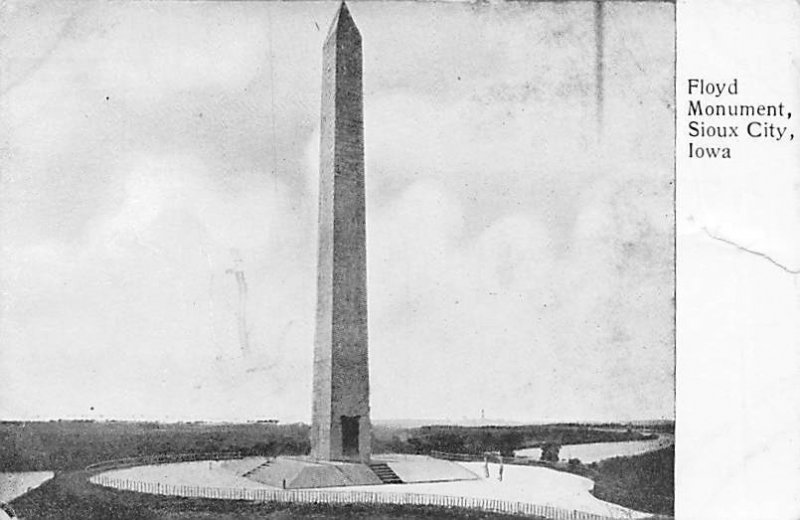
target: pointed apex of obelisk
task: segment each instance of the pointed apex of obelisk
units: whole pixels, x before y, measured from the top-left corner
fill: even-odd
[[[357,37],[360,37],[360,33],[352,17],[345,1],[343,0],[340,4],[339,8],[330,26],[326,40],[336,35],[354,32]]]

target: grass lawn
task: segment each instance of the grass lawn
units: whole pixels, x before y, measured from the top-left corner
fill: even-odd
[[[608,459],[599,463],[597,472],[592,477],[595,482],[595,486],[592,492],[597,498],[642,511],[669,516],[674,515],[674,445],[663,449],[635,456]]]

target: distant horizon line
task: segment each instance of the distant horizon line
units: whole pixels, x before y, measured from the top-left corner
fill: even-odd
[[[495,418],[462,418],[458,419],[446,418],[406,418],[372,419],[373,424],[388,424],[415,423],[433,425],[490,425],[513,426],[551,424],[623,424],[660,423],[675,423],[675,418],[644,418],[627,420],[621,419],[555,419],[515,420]],[[58,417],[12,418],[0,417],[0,423],[22,422],[133,422],[174,424],[187,423],[225,424],[256,424],[261,423],[284,424],[310,424],[310,420],[286,420],[268,417],[258,418],[212,419],[185,418],[181,419],[137,417],[102,417],[76,416],[68,417]]]

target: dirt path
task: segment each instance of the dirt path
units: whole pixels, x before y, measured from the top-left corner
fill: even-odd
[[[45,482],[53,478],[54,472],[19,472],[17,473],[0,473],[0,502],[9,502],[15,498],[31,490],[36,488]]]

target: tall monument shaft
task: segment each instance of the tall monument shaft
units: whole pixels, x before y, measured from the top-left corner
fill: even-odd
[[[313,457],[322,460],[348,460],[368,462],[371,454],[371,427],[369,415],[369,391],[364,164],[361,36],[346,6],[343,2],[331,26],[323,50],[319,210],[319,242],[316,329],[314,351],[313,411],[311,438]]]

